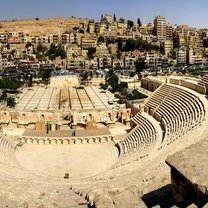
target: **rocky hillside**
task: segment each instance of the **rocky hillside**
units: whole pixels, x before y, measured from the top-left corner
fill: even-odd
[[[83,20],[76,18],[49,18],[51,19],[35,20],[37,19],[31,20],[20,20],[8,21],[0,22],[0,32],[4,32],[6,31],[10,32],[14,31],[17,32],[17,31],[26,33],[27,34],[44,34],[61,33],[66,31],[73,27],[78,26],[81,21],[83,21]]]

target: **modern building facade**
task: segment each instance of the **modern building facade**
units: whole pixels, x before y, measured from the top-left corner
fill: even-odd
[[[159,16],[157,16],[154,21],[154,26],[155,34],[157,37],[157,39],[161,41],[166,39],[166,21],[165,17]]]

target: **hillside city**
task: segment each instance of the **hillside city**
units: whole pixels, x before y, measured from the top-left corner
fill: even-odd
[[[136,23],[130,20],[126,20],[122,18],[117,19],[115,15],[101,15],[100,22],[93,19],[69,18],[71,24],[66,24],[65,31],[57,33],[56,30],[32,32],[28,31],[22,31],[21,25],[17,30],[3,27],[8,22],[0,22],[0,70],[9,73],[18,70],[25,70],[32,73],[51,68],[62,69],[87,69],[94,70],[111,68],[120,70],[124,69],[139,72],[143,71],[152,72],[169,72],[181,70],[189,71],[198,74],[197,69],[204,69],[208,63],[208,29],[202,29],[192,28],[187,25],[174,25],[168,22],[165,17],[158,16],[150,23],[142,23],[139,17]],[[13,20],[15,25],[22,21]],[[39,18],[35,18],[34,22],[40,22]]]
[[[208,28],[202,29],[171,23],[163,16],[157,16],[149,23],[144,23],[139,17],[134,21],[122,18],[118,18],[116,14],[103,14],[99,20],[73,17],[69,18],[27,19],[17,20],[18,19],[0,21],[0,187],[0,207],[18,208],[45,208],[133,208],[154,207],[169,208],[178,207],[182,208],[208,207],[208,147]],[[70,2],[68,8],[65,0],[67,13],[78,5],[80,11],[84,13],[79,2]],[[39,7],[38,1],[28,3],[30,12],[36,12],[34,4]],[[44,15],[47,11],[54,15],[58,15],[58,8],[53,6],[57,11],[53,13],[48,5]],[[25,6],[20,5],[24,11],[23,15],[27,16]],[[64,15],[64,9],[60,0],[61,11]],[[144,1],[145,7],[151,5]],[[91,6],[88,0],[86,7]],[[14,6],[15,2],[10,3]]]

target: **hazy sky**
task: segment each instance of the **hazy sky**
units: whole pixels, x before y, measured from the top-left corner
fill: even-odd
[[[142,22],[152,22],[155,16],[161,15],[166,17],[167,21],[173,24],[187,24],[191,26],[200,28],[203,27],[208,27],[208,0],[98,0],[29,0],[2,0],[0,8],[0,20],[13,19],[23,19],[39,17],[39,18],[58,17],[69,17],[73,16],[78,17],[85,17],[92,18],[96,20],[100,19],[101,14],[114,14],[115,12],[117,18],[123,18],[132,20],[136,21],[139,16]]]

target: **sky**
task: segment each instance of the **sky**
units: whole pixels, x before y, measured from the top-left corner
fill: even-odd
[[[85,18],[89,18],[97,20],[101,20],[100,19],[101,14],[109,14],[113,15],[115,13],[117,19],[122,18],[132,20],[136,22],[139,17],[143,23],[152,22],[155,17],[159,15],[166,17],[166,20],[172,24],[178,24],[176,25],[186,24],[193,27],[202,28],[208,28],[208,14],[207,10],[208,6],[208,0],[5,0],[1,0],[0,13],[0,20],[23,19],[29,19],[38,17],[38,18],[42,19],[54,17],[72,17],[70,16]]]

